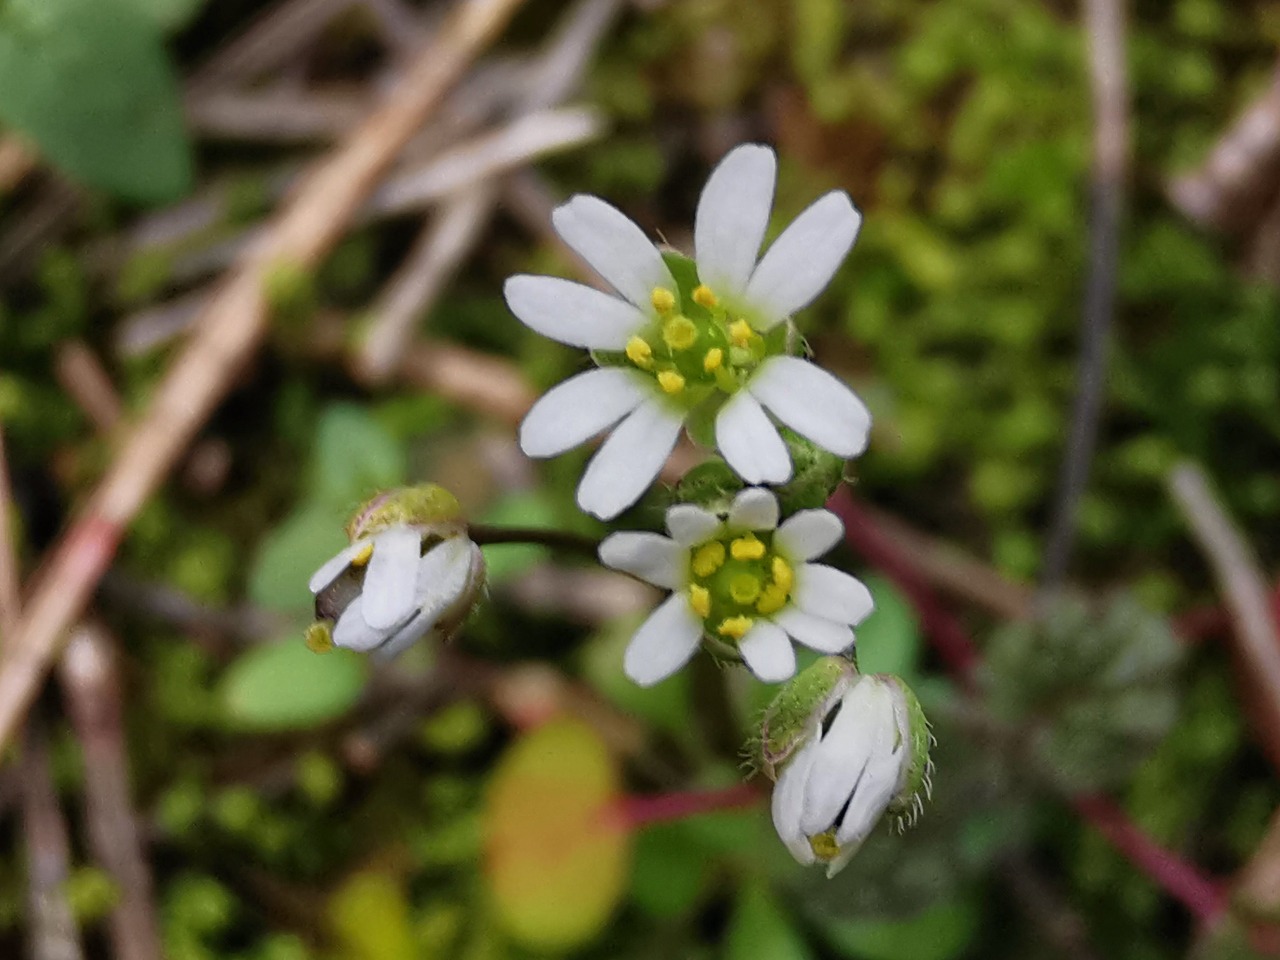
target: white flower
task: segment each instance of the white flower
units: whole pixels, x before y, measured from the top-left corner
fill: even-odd
[[[308,645],[321,650],[334,645],[391,659],[427,633],[446,640],[472,609],[484,582],[485,566],[481,549],[468,538],[457,514],[457,503],[448,492],[431,484],[377,497],[358,512],[351,526],[352,544],[322,565],[310,579],[309,588],[316,597],[316,622],[307,630]]]
[[[555,211],[552,222],[562,238],[620,294],[620,298],[563,279],[522,275],[511,277],[503,288],[509,308],[525,325],[555,340],[599,352],[600,368],[574,376],[539,399],[521,426],[520,443],[529,456],[555,456],[618,424],[589,464],[578,490],[578,504],[588,512],[608,520],[635,502],[657,475],[694,407],[714,404],[716,444],[726,461],[749,483],[783,483],[791,477],[792,466],[786,446],[766,409],[780,422],[840,457],[854,457],[864,450],[871,421],[865,406],[842,382],[804,359],[788,355],[788,336],[779,325],[817,296],[830,280],[855,240],[861,218],[844,192],[832,191],[809,206],[755,263],[771,211],[776,169],[774,152],[760,145],[743,145],[730,152],[711,175],[698,204],[695,227],[696,265],[700,283],[680,285],[642,229],[600,198],[578,195]]]
[[[830,878],[848,863],[886,811],[901,810],[912,820],[922,807],[921,791],[929,791],[928,728],[914,695],[895,676],[857,676],[851,670],[812,718],[802,746],[784,763],[772,797],[772,818],[778,834],[797,861],[806,865],[825,863]]]
[[[603,563],[673,592],[640,627],[626,650],[623,669],[634,682],[647,686],[666,678],[687,662],[704,636],[713,644],[739,656],[757,677],[771,683],[793,676],[797,659],[789,637],[815,650],[831,654],[848,648],[855,642],[851,627],[861,622],[874,608],[869,591],[855,578],[831,567],[808,562],[828,551],[842,537],[842,525],[832,512],[820,509],[799,511],[779,527],[779,507],[773,493],[758,487],[740,491],[724,518],[692,503],[676,505],[665,514],[669,538],[655,533],[619,532],[605,538],[598,551]]]

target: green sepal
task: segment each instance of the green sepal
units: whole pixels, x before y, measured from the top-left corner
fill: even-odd
[[[463,522],[461,506],[455,496],[445,488],[436,484],[427,483],[380,493],[361,506],[350,519],[347,528],[349,539],[353,542],[363,537],[371,536],[395,526],[448,527],[450,532]],[[442,534],[448,531],[438,530]]]
[[[747,744],[750,759],[762,773],[775,780],[782,766],[806,740],[832,700],[842,695],[858,677],[856,665],[852,660],[836,656],[827,656],[818,660],[784,685],[765,710],[761,720],[759,738]]]
[[[822,507],[842,482],[845,464],[844,459],[817,446],[810,441],[784,427],[781,432],[793,464],[793,476],[789,482],[775,489],[783,516],[804,509],[813,509]]]
[[[720,458],[712,458],[688,471],[676,486],[673,495],[673,503],[692,503],[716,513],[727,512],[735,496],[745,485],[739,476]]]

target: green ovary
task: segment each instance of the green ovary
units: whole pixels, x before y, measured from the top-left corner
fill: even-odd
[[[728,312],[708,287],[699,285],[690,295],[695,307],[682,314],[675,292],[659,287],[653,291],[652,302],[660,317],[642,333],[631,338],[625,349],[626,358],[631,365],[653,376],[664,393],[684,405],[692,407],[717,391],[730,394],[738,390],[769,352],[764,338],[744,319]]]
[[[770,616],[787,605],[793,587],[794,573],[788,561],[773,550],[771,532],[738,534],[724,539],[706,542],[691,550],[689,558],[689,598],[692,609],[702,619],[705,633],[714,638],[732,644],[740,640],[759,618]]]

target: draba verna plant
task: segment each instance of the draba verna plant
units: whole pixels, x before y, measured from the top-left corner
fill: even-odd
[[[540,334],[588,351],[593,367],[556,386],[534,404],[520,426],[519,445],[531,457],[552,457],[608,432],[577,487],[578,506],[603,521],[613,521],[650,489],[683,431],[710,457],[670,493],[663,530],[614,530],[594,547],[601,563],[671,592],[635,631],[620,666],[633,682],[647,687],[679,671],[700,648],[723,665],[743,664],[760,682],[785,684],[766,711],[751,751],[757,769],[774,781],[773,820],[781,840],[797,861],[840,871],[887,812],[900,827],[914,822],[930,789],[929,733],[919,702],[901,678],[857,672],[854,629],[874,612],[872,595],[856,577],[818,561],[843,539],[842,522],[822,505],[842,480],[842,462],[865,451],[872,420],[866,406],[844,383],[812,361],[793,317],[825,289],[853,245],[862,219],[845,192],[832,191],[811,204],[760,254],[773,204],[777,160],[769,147],[747,144],[733,149],[712,172],[696,208],[693,257],[657,246],[625,215],[598,197],[576,195],[552,214],[555,231],[612,287],[612,294],[556,277],[517,275],[505,282],[505,299],[515,317]],[[524,539],[558,545],[534,531],[507,532],[468,524],[453,494],[429,484],[381,493],[357,511],[348,528],[351,545],[322,565],[310,581],[317,617],[306,638],[315,651],[337,646],[391,658],[426,635],[448,640],[482,596],[485,570],[480,544]],[[823,655],[798,675],[796,644]]]

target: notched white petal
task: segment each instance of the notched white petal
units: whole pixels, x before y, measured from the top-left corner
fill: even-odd
[[[723,524],[717,515],[695,504],[678,504],[668,509],[666,516],[666,524],[668,532],[677,543],[686,548],[695,546],[705,542],[720,532]]]
[[[794,597],[795,604],[803,611],[827,619],[855,626],[864,620],[874,609],[874,600],[867,587],[853,576],[826,565],[805,563],[796,570]]]
[[[843,191],[833,191],[820,198],[798,216],[772,244],[753,273],[747,287],[746,300],[775,324],[812,302],[830,281],[852,247],[861,223],[861,216]]]
[[[815,559],[831,550],[843,538],[843,524],[836,515],[825,509],[800,510],[791,516],[779,527],[774,542],[793,562],[801,562]]]
[[[636,306],[595,289],[564,279],[543,276],[515,275],[504,283],[504,297],[513,314],[534,331],[562,343],[594,350],[622,350],[631,336],[645,326],[648,318]]]
[[[740,390],[721,409],[716,416],[715,429],[717,447],[729,466],[748,484],[783,483],[791,478],[792,466],[788,451],[777,430],[765,414],[760,405],[747,390]]]
[[[701,637],[702,625],[689,606],[688,598],[682,593],[675,593],[659,606],[640,627],[630,642],[624,656],[624,671],[628,677],[641,686],[650,686],[664,679],[682,667],[694,653]]]
[[[417,575],[421,549],[421,534],[417,529],[406,527],[394,527],[375,536],[373,553],[368,565],[362,591],[364,618],[372,628],[386,630],[405,621],[415,611]]]
[[[611,426],[636,408],[650,392],[642,375],[622,368],[606,367],[580,373],[556,386],[535,403],[521,424],[519,438],[521,448],[529,457],[546,457],[558,455],[582,443]]]
[[[700,197],[695,220],[695,253],[700,280],[720,293],[740,296],[746,290],[768,222],[772,205],[776,175],[776,158],[772,150],[760,145],[748,144],[737,147],[725,156],[709,177]]]
[[[552,213],[553,225],[560,236],[624,297],[647,312],[651,310],[651,295],[656,286],[675,291],[676,285],[660,253],[640,227],[611,205],[594,196],[576,195]]]
[[[772,620],[798,642],[818,652],[829,654],[840,653],[853,645],[855,639],[851,627],[846,623],[840,623],[808,613],[794,606],[788,606],[774,615]]]
[[[786,680],[794,675],[796,667],[795,651],[785,632],[774,624],[764,620],[757,620],[739,642],[738,650],[746,665],[757,678],[765,682],[775,683]]]
[[[748,383],[748,390],[786,425],[819,446],[841,457],[856,457],[866,449],[871,423],[870,413],[853,391],[831,374],[812,363],[795,357],[779,356],[765,361]]]
[[[662,400],[646,400],[618,426],[593,457],[585,471],[577,492],[577,502],[583,510],[603,520],[611,519],[633,504],[654,481],[674,446],[683,423],[682,416],[666,406]]]
[[[779,506],[776,498],[770,491],[757,487],[750,487],[739,492],[731,505],[728,515],[728,527],[732,530],[741,530],[768,531],[777,527],[779,516]]]
[[[333,630],[333,641],[336,646],[360,652],[368,652],[384,642],[387,637],[387,631],[371,627],[364,619],[362,597],[358,596],[348,605],[339,618]]]
[[[599,558],[603,564],[634,576],[656,586],[672,590],[679,589],[685,581],[688,552],[673,540],[655,533],[623,531],[611,534],[599,545]]]
[[[807,837],[801,827],[807,789],[813,765],[816,744],[808,743],[788,760],[778,778],[771,802],[771,812],[775,829],[786,847],[796,860],[806,866],[815,863],[816,857]]]

